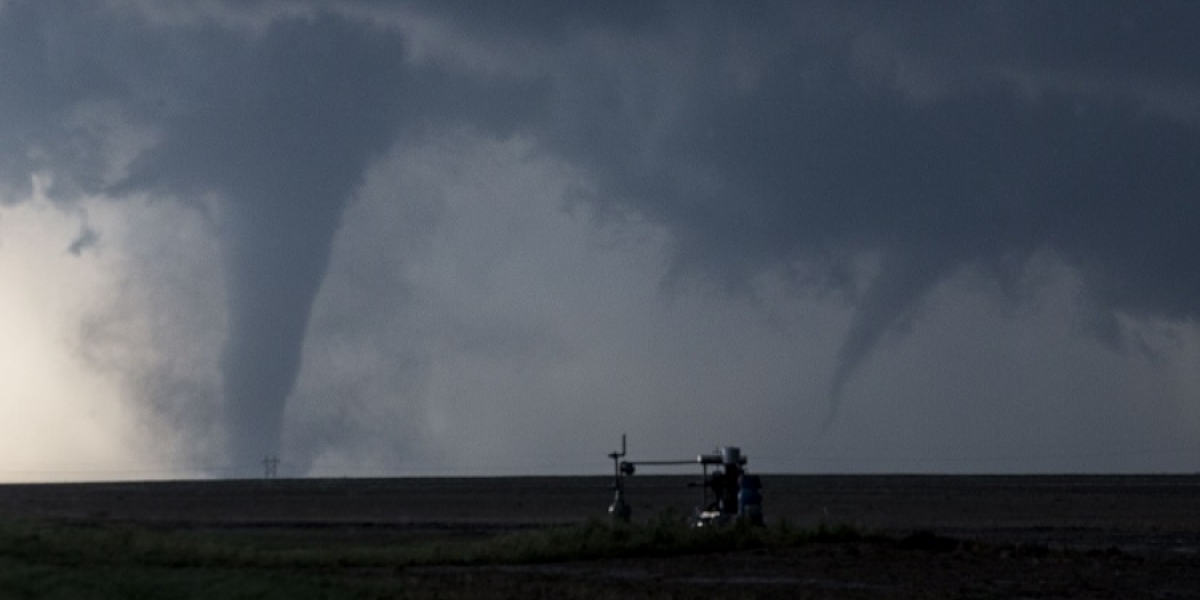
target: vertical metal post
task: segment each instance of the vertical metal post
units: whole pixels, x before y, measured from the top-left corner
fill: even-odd
[[[624,501],[623,476],[621,469],[621,460],[626,454],[626,435],[622,434],[621,452],[614,451],[608,455],[614,460],[614,499],[609,508],[610,517],[615,522],[629,522],[631,515],[631,507]]]

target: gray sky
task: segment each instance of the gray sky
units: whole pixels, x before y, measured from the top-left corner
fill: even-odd
[[[606,453],[628,432],[634,458],[686,458],[719,444],[741,445],[759,470],[806,472],[1191,472],[1200,468],[1200,336],[1200,237],[1200,75],[1193,3],[1122,4],[970,3],[640,3],[583,7],[566,3],[328,2],[7,1],[0,10],[0,320],[6,418],[0,473],[6,479],[254,475],[264,454],[278,454],[288,475],[604,473]]]

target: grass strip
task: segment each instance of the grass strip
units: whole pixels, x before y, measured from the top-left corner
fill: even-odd
[[[618,525],[596,520],[577,525],[498,534],[478,539],[380,544],[377,540],[348,541],[332,544],[296,535],[288,546],[254,533],[234,534],[175,530],[161,531],[138,526],[97,524],[86,526],[39,522],[0,523],[0,558],[62,568],[138,564],[166,567],[332,568],[430,565],[521,564],[621,557],[656,557],[765,548],[782,548],[808,543],[853,541],[870,535],[854,527],[820,525],[814,528],[795,528],[784,522],[768,528],[737,525],[723,528],[699,529],[688,527],[683,519],[668,513],[644,524]]]

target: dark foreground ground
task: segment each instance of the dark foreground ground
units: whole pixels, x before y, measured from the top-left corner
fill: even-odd
[[[785,521],[795,528],[845,524],[864,534],[780,548],[763,548],[668,556],[481,565],[444,564],[398,565],[339,562],[305,573],[271,571],[272,564],[254,566],[253,585],[205,589],[206,581],[247,573],[217,572],[186,564],[153,565],[154,569],[173,569],[134,591],[147,597],[271,597],[276,587],[289,597],[610,598],[1200,598],[1200,476],[1135,476],[938,477],[928,476],[765,476],[763,493],[770,527]],[[607,477],[553,478],[223,481],[0,486],[0,520],[9,523],[49,523],[59,528],[105,528],[271,541],[277,548],[344,545],[373,547],[433,540],[475,539],[604,517],[611,494]],[[37,556],[26,537],[0,548],[0,598],[39,597],[47,589],[66,597],[115,597],[112,587],[88,584],[92,579],[122,577],[120,568],[93,568],[87,559]],[[627,494],[641,522],[690,513],[700,496],[687,477],[633,477]],[[55,579],[70,581],[67,594],[54,586]],[[21,578],[2,576],[5,568],[22,572]]]

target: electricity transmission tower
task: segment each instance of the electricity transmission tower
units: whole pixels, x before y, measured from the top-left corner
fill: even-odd
[[[277,469],[279,462],[278,456],[273,455],[268,455],[263,459],[262,463],[264,467],[264,479],[275,479],[277,476]]]

